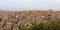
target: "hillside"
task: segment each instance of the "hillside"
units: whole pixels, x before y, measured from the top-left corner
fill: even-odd
[[[60,12],[51,10],[49,11],[24,11],[16,12],[12,12],[0,11],[0,30],[4,30],[9,29],[12,27],[15,27],[12,29],[16,29],[20,26],[31,27],[32,25],[32,23],[37,23],[38,24],[40,22],[44,22],[51,21],[48,19],[54,19],[53,21],[57,20],[56,19],[60,19]]]

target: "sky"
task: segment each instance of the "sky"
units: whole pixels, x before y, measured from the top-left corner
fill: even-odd
[[[44,10],[42,9],[48,10],[49,9],[60,10],[60,0],[0,0],[0,9],[5,10],[18,10],[16,11],[23,10]]]

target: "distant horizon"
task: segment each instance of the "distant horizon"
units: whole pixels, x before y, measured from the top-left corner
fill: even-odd
[[[51,10],[56,11],[60,11],[60,10],[48,9],[32,9],[28,10],[30,9],[26,10],[10,10],[0,9],[2,11],[47,11]]]

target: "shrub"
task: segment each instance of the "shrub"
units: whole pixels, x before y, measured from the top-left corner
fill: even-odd
[[[41,22],[37,25],[38,24],[34,24],[31,28],[31,30],[60,30],[60,21],[51,21],[49,22]]]

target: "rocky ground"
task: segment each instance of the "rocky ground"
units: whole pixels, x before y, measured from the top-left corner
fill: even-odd
[[[52,18],[55,19],[59,19],[60,17],[60,12],[59,11],[55,11],[51,10],[49,11],[25,11],[15,12],[9,13],[11,12],[7,13],[9,12],[5,13],[4,11],[4,13],[0,12],[0,30],[4,30],[9,29],[12,27],[13,27],[13,30],[18,30],[18,27],[21,26],[29,27],[33,24],[32,23],[36,22],[38,24],[40,22],[46,22],[50,20],[47,20],[51,18],[52,20]]]

